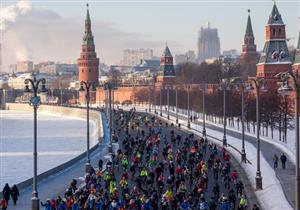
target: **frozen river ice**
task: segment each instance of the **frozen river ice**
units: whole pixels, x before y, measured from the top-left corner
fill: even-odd
[[[32,170],[33,166],[32,162],[33,140],[33,112],[21,111],[12,111],[0,110],[0,188],[1,190],[5,183],[9,183],[10,185],[21,182],[32,177]],[[52,115],[44,113],[38,113],[38,174],[39,174],[73,158],[86,150],[86,121],[83,119]],[[95,123],[90,123],[91,139],[91,146],[96,144],[97,140],[95,125]]]

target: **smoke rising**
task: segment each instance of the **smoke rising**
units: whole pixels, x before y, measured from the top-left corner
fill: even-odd
[[[32,10],[32,2],[28,0],[19,0],[15,5],[11,5],[1,8],[1,9],[0,28],[1,32],[5,32],[9,23],[12,23],[16,21],[18,17],[26,14]]]

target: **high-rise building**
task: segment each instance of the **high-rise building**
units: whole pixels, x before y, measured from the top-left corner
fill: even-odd
[[[208,22],[208,27],[206,28],[201,27],[199,34],[198,43],[198,62],[201,63],[207,59],[216,58],[218,58],[220,55],[220,40],[218,36],[218,30],[215,28],[210,28],[210,24]]]
[[[80,56],[77,61],[78,61],[79,75],[79,81],[86,81],[96,84],[94,85],[98,85],[99,73],[98,69],[99,67],[99,58],[97,58],[97,55],[95,51],[94,36],[93,38],[91,27],[91,21],[89,12],[89,8],[88,7],[85,21],[85,30],[83,38],[82,49]]]
[[[140,48],[142,49],[127,49],[123,51],[123,65],[126,66],[134,66],[140,64],[142,60],[146,60],[153,59],[153,50],[151,49],[146,49]]]
[[[196,60],[196,56],[194,51],[190,50],[184,54],[175,55],[175,60],[176,64],[188,62],[195,62]]]
[[[288,71],[291,67],[292,62],[291,61],[291,57],[288,50],[286,39],[285,25],[274,1],[274,3],[271,14],[270,14],[268,22],[266,26],[266,38],[265,45],[258,64],[257,65],[257,77],[261,78],[274,79],[274,76],[280,72]]]
[[[256,50],[255,38],[254,37],[251,20],[250,14],[250,10],[248,10],[248,16],[246,30],[244,37],[244,43],[242,46],[242,51],[240,59],[241,69],[241,74],[243,77],[254,76],[256,75],[256,65],[258,62],[259,58],[259,54]]]

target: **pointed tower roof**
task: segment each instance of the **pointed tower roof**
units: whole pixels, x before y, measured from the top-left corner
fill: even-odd
[[[170,50],[166,44],[166,47],[163,53],[163,56],[166,57],[172,57],[172,55],[170,51]]]
[[[91,22],[89,11],[89,4],[85,5],[87,6],[87,12],[85,21],[87,22]]]
[[[249,14],[248,15],[247,24],[245,36],[254,36],[253,33],[251,20],[250,13],[250,8],[248,11]]]
[[[284,25],[283,21],[281,17],[281,15],[278,10],[275,0],[274,1],[274,3],[271,14],[270,14],[268,22],[268,25]]]
[[[85,32],[83,38],[83,45],[86,45],[92,47],[94,46],[94,39],[92,33],[91,26],[91,22],[89,10],[89,4],[85,5],[87,6],[87,10],[85,22]]]

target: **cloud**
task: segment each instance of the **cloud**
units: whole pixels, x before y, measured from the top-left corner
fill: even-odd
[[[56,61],[76,61],[80,54],[83,34],[84,30],[84,21],[85,17],[63,17],[53,11],[47,10],[32,10],[23,15],[22,18],[10,25],[5,34],[3,41],[3,61],[5,66],[14,63],[18,60],[32,60],[35,62],[51,60]],[[102,62],[111,63],[116,63],[122,59],[122,50],[128,48],[146,48],[159,49],[159,52],[163,52],[164,42],[151,40],[151,36],[138,33],[130,33],[119,30],[117,23],[98,21],[92,18],[92,29],[96,46],[96,51]]]
[[[31,1],[27,0],[21,0],[16,3],[17,4],[7,6],[2,8],[1,9],[0,28],[0,29],[2,32],[6,30],[7,25],[11,23],[16,21],[18,17],[19,17],[26,14],[30,11],[32,10],[32,5]]]

